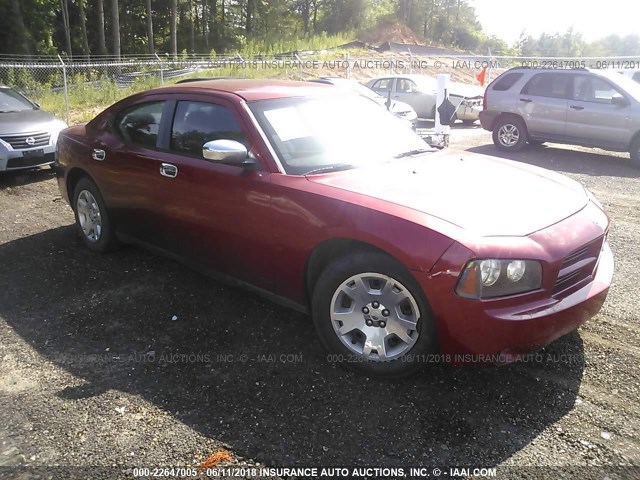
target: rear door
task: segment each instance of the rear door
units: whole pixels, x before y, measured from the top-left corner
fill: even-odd
[[[160,233],[162,218],[156,204],[157,190],[163,186],[159,177],[158,145],[160,138],[161,125],[166,116],[167,102],[148,98],[124,109],[115,115],[111,121],[104,125],[103,132],[92,144],[92,169],[98,177],[99,186],[107,204],[118,232],[139,238],[153,244],[161,244]]]
[[[583,74],[575,74],[573,78],[573,98],[569,103],[566,136],[574,142],[611,148],[619,148],[626,149],[630,141],[629,125],[631,117],[631,107],[629,102],[624,106],[612,104],[612,99],[615,95],[625,97],[625,94],[604,78]]]
[[[552,72],[541,72],[534,75],[525,85],[516,99],[517,112],[525,121],[529,135],[534,137],[538,136],[548,139],[562,139],[565,135],[568,104],[571,88],[571,75],[566,73]]]

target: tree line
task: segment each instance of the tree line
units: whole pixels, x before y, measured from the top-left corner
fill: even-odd
[[[562,34],[543,34],[538,38],[522,36],[516,44],[509,45],[501,39],[484,33],[473,8],[469,0],[137,0],[0,0],[0,54],[43,55],[63,54],[69,57],[88,57],[98,55],[145,54],[169,54],[243,51],[248,44],[259,44],[259,51],[287,40],[309,39],[321,36],[342,35],[346,38],[373,31],[381,25],[400,22],[408,26],[429,44],[451,47],[482,54],[539,56],[616,55],[640,55],[640,39],[637,34],[624,37],[613,35],[594,42],[585,42],[579,33],[570,30]]]

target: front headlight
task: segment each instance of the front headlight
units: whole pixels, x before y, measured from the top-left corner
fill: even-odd
[[[67,124],[61,120],[55,120],[48,129],[50,134],[50,142],[53,146],[56,144],[60,132],[66,128],[67,128]]]
[[[468,262],[463,271],[456,288],[456,294],[466,298],[494,298],[528,292],[541,288],[542,282],[542,267],[539,261],[511,259],[479,259]]]

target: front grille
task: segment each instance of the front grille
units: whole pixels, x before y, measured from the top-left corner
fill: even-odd
[[[597,267],[599,257],[604,240],[604,235],[570,253],[563,261],[554,286],[553,291],[553,296],[561,296],[569,294],[572,289],[578,288],[592,279]]]
[[[42,156],[27,157],[21,158],[12,158],[7,161],[6,169],[25,168],[33,167],[46,164],[51,163],[55,161],[55,153],[49,153]]]
[[[50,135],[48,132],[37,132],[35,133],[16,135],[8,135],[0,137],[3,141],[10,144],[14,150],[22,150],[36,147],[40,147],[49,145]]]

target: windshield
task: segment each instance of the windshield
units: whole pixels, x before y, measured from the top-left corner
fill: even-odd
[[[29,102],[26,98],[17,92],[9,88],[2,88],[0,91],[0,112],[3,113],[30,110],[34,109],[34,105]]]
[[[287,174],[302,175],[351,168],[357,168],[431,150],[425,142],[412,130],[407,122],[398,118],[368,99],[354,93],[341,92],[315,97],[291,98],[253,102],[249,105],[277,154]]]
[[[640,83],[636,82],[630,78],[623,75],[615,71],[598,70],[594,72],[609,79],[622,88],[629,94],[633,96],[636,100],[640,101]]]

